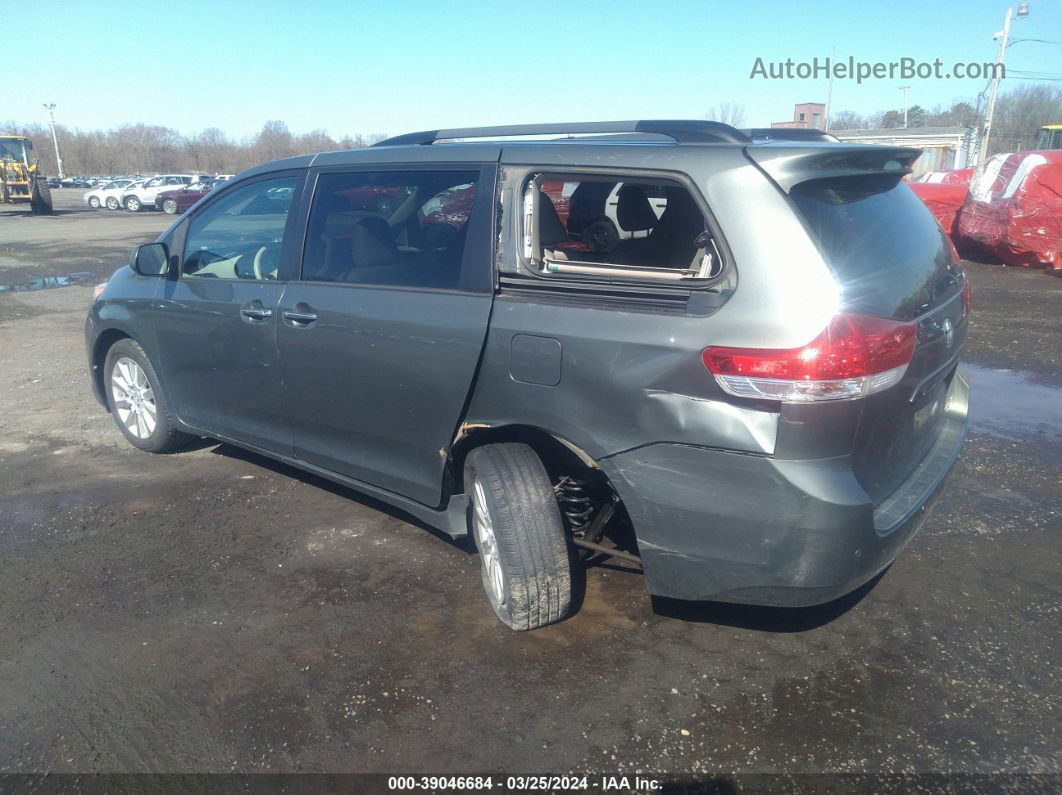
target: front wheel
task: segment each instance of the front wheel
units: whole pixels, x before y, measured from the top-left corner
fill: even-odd
[[[121,205],[118,199],[114,196],[106,198],[106,207],[110,210],[115,210],[119,209]]]
[[[53,202],[48,182],[42,178],[35,178],[31,194],[31,213],[36,214],[47,215],[53,213]]]
[[[502,443],[475,448],[467,457],[465,482],[471,501],[471,520],[474,539],[480,553],[482,581],[489,601],[500,620],[514,630],[534,629],[563,619],[571,609],[571,565],[559,509],[549,478],[538,456],[528,444]]]
[[[114,344],[108,352],[104,366],[105,386],[109,408],[119,429],[130,443],[142,450],[158,453],[168,452],[182,445],[191,437],[178,430],[160,387],[158,377],[142,348],[131,339],[123,339]]]
[[[95,196],[89,197],[88,203],[89,207],[93,209],[99,209],[101,205],[100,199]]]
[[[165,199],[162,204],[162,210],[167,214],[173,215],[177,213],[178,209],[176,201],[172,199]]]
[[[134,212],[138,212],[142,209],[142,204],[138,198],[134,196],[130,196],[125,201],[125,206],[128,211]]]

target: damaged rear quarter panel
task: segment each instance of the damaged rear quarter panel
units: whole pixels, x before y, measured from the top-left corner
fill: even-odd
[[[774,451],[777,414],[761,408],[744,407],[728,402],[701,362],[705,318],[626,311],[575,304],[558,304],[502,294],[496,298],[479,376],[467,416],[467,423],[500,426],[517,424],[537,427],[570,441],[596,460],[653,442],[668,441],[770,454]],[[554,387],[515,380],[510,373],[512,338],[532,330],[558,340],[561,348],[561,378]]]

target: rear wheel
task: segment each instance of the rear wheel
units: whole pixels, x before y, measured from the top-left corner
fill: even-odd
[[[49,186],[46,179],[37,177],[34,181],[31,197],[31,211],[35,214],[51,214],[53,210],[53,204]]]
[[[114,196],[106,198],[106,204],[107,208],[111,210],[115,210],[119,209],[121,205],[118,199]]]
[[[88,205],[93,209],[99,209],[101,205],[100,199],[95,196],[91,196],[88,201]]]
[[[169,452],[187,442],[192,437],[176,429],[176,424],[160,387],[158,377],[142,348],[131,339],[121,339],[111,347],[106,357],[104,371],[104,385],[111,413],[120,430],[129,442],[140,449],[157,453]]]
[[[465,482],[471,499],[471,521],[475,543],[480,552],[482,581],[489,601],[500,620],[515,631],[533,629],[561,620],[571,610],[571,564],[558,505],[548,476],[539,458],[529,445],[515,443],[488,444],[472,451],[467,458]]]
[[[142,209],[142,204],[136,196],[131,196],[126,198],[124,206],[129,211],[134,212],[138,212]]]
[[[171,199],[167,199],[163,201],[162,206],[163,211],[167,214],[176,214],[178,210],[177,204],[175,200]]]

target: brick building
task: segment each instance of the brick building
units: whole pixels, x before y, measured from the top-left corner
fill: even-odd
[[[793,117],[792,121],[774,122],[770,125],[773,128],[825,129],[825,103],[799,103],[794,106]]]

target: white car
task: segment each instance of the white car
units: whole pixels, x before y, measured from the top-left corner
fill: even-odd
[[[207,179],[206,175],[194,173],[158,175],[148,179],[141,185],[125,189],[120,198],[120,204],[130,211],[137,212],[144,208],[154,209],[156,196],[164,191],[177,189],[187,185]]]
[[[93,209],[99,209],[102,205],[113,210],[118,209],[121,205],[120,197],[122,193],[131,188],[138,181],[131,178],[125,178],[106,182],[85,193],[83,198],[86,204]]]
[[[213,178],[215,182],[219,182],[228,181],[234,178],[235,174],[218,174]]]

